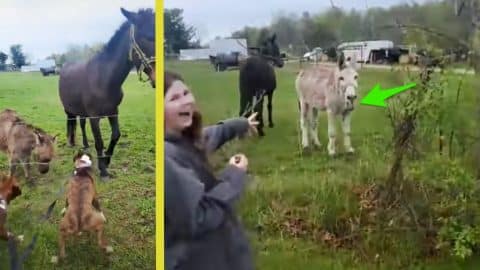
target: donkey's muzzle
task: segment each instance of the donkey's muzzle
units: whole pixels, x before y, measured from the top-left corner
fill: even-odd
[[[347,99],[351,102],[353,103],[357,97],[357,95],[349,95],[351,96],[347,96]]]
[[[156,88],[155,77],[155,63],[153,63],[152,69],[150,71],[148,75],[150,80],[150,85],[151,83],[152,88]]]

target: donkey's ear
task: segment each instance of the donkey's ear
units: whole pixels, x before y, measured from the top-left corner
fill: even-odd
[[[345,66],[345,57],[343,52],[342,51],[339,55],[338,62],[338,67],[341,71]]]
[[[55,134],[52,138],[52,142],[55,143],[57,142],[57,139],[60,134],[61,133],[59,133]]]
[[[133,12],[131,12],[121,7],[121,12],[131,23],[136,24],[137,20],[137,14]]]
[[[358,71],[360,67],[359,66],[357,63],[357,58],[356,54],[354,54],[351,60],[350,65],[352,68]]]
[[[36,131],[34,133],[36,141],[36,143],[37,145],[42,144],[44,143],[44,139],[43,135]]]

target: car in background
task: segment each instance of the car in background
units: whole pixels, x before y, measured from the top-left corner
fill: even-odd
[[[323,49],[321,47],[317,47],[312,50],[313,51],[308,52],[303,55],[304,60],[310,61],[314,61],[316,62],[320,60],[323,53]]]

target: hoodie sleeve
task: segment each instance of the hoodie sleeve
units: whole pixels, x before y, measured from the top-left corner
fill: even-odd
[[[238,117],[221,121],[215,125],[205,127],[203,130],[203,135],[207,152],[213,152],[219,149],[222,145],[236,137],[242,137],[248,132],[249,126],[248,119],[243,117]]]
[[[214,230],[220,226],[224,221],[230,210],[230,205],[239,197],[243,190],[245,183],[245,173],[239,169],[232,166],[226,168],[222,174],[223,181],[206,194],[203,185],[192,170],[177,165],[175,161],[166,156],[165,161],[165,212],[170,228],[176,232],[169,232],[181,237],[195,237],[209,231]]]

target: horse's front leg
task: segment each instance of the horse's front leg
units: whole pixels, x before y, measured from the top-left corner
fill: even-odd
[[[80,117],[80,124],[82,133],[82,137],[84,148],[84,149],[88,149],[89,147],[88,140],[86,132],[86,119],[84,117]]]
[[[335,115],[331,110],[327,110],[328,120],[328,134],[329,138],[328,147],[328,152],[330,156],[331,156],[335,155],[336,151],[335,150],[335,145],[336,137],[335,139],[336,134],[335,123]]]
[[[76,115],[66,112],[67,116],[67,138],[68,146],[73,147],[75,146],[75,139],[76,121]]]
[[[272,128],[274,127],[274,125],[272,117],[272,107],[273,109],[272,103],[273,95],[273,91],[268,94],[268,105],[267,103],[268,113],[269,127]]]
[[[263,118],[263,98],[258,93],[255,102],[259,102],[255,105],[254,110],[256,113],[257,111],[257,115],[256,117],[259,123],[257,127],[259,137],[260,136],[264,136],[265,134],[263,130],[264,125]],[[259,99],[260,97],[260,101]]]
[[[108,147],[105,153],[106,157],[106,163],[107,167],[109,166],[111,159],[112,154],[113,156],[114,149],[121,135],[119,127],[118,118],[117,116],[108,117],[111,129],[111,139]]]
[[[343,118],[342,125],[342,127],[344,135],[344,144],[345,150],[349,153],[354,153],[354,150],[352,146],[351,145],[351,140],[350,136],[351,130],[351,113],[347,113]]]
[[[94,138],[98,161],[98,167],[100,171],[100,175],[103,179],[104,178],[108,177],[109,175],[106,169],[107,168],[106,163],[105,157],[103,152],[104,146],[102,138],[101,133],[99,122],[100,122],[100,118],[90,118],[90,123],[92,131]]]

